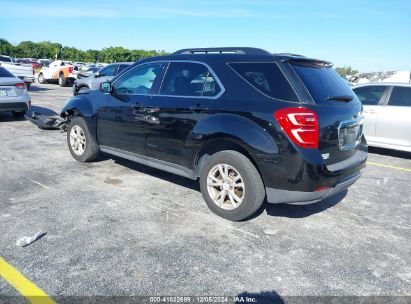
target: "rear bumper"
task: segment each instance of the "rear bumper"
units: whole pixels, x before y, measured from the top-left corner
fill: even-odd
[[[28,109],[28,105],[24,102],[11,102],[9,103],[0,103],[0,111],[11,111],[22,112],[27,110]]]
[[[0,97],[0,111],[13,111],[22,112],[27,110],[30,106],[31,102],[30,98],[28,94],[24,94],[21,96],[8,98],[3,100]]]
[[[18,76],[18,78],[19,78],[25,82],[26,83],[33,83],[35,79],[34,75],[33,77],[29,76]]]
[[[312,204],[327,198],[345,190],[354,183],[362,176],[363,170],[347,177],[339,181],[335,186],[335,187],[319,191],[312,192],[294,191],[284,190],[272,188],[266,188],[267,202],[272,203],[286,203],[299,205]]]

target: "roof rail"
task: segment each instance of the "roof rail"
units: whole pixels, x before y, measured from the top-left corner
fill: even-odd
[[[174,54],[237,54],[258,55],[272,55],[269,52],[262,49],[257,48],[245,47],[222,47],[220,48],[203,48],[183,49],[179,50],[173,53]]]
[[[277,53],[273,55],[279,56],[283,56],[298,57],[304,57],[306,56],[302,55],[291,53]]]

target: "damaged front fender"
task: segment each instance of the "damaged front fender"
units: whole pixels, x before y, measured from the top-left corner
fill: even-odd
[[[83,117],[89,117],[93,116],[95,112],[93,106],[93,105],[87,97],[86,96],[88,95],[78,95],[70,98],[63,107],[61,111],[60,112],[60,116],[64,118],[67,118],[74,115],[79,115]]]

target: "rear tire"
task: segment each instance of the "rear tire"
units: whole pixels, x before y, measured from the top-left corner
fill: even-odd
[[[261,206],[264,201],[265,195],[265,190],[263,182],[258,171],[251,161],[244,155],[236,151],[230,150],[226,150],[214,154],[207,159],[201,170],[200,179],[200,186],[203,197],[211,211],[222,217],[232,221],[238,221],[246,219],[253,215]]]
[[[85,120],[81,117],[73,117],[70,122],[67,129],[67,143],[71,154],[77,161],[82,162],[89,162],[93,161],[97,159],[99,154],[99,147],[96,141],[95,136],[91,134],[88,128]]]
[[[38,77],[38,81],[41,85],[42,84],[46,83],[43,73],[39,73]]]
[[[60,87],[64,87],[65,86],[67,81],[66,82],[66,78],[65,78],[63,73],[61,73],[59,74],[58,83]]]

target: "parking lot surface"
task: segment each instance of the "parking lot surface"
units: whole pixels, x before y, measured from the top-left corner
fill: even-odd
[[[72,158],[66,145],[66,133],[41,130],[25,119],[16,120],[11,114],[0,112],[0,256],[17,269],[27,278],[52,297],[66,296],[195,295],[230,295],[267,293],[281,297],[301,295],[352,296],[411,296],[411,187],[411,154],[372,149],[369,155],[369,163],[362,178],[347,191],[317,204],[305,206],[279,205],[265,205],[258,216],[248,221],[233,223],[218,217],[210,212],[202,198],[197,182],[104,154],[95,163],[81,164]],[[33,106],[31,111],[49,114],[57,112],[72,93],[70,87],[61,88],[53,84],[34,84],[31,93]],[[48,234],[25,248],[16,246],[16,241],[23,236],[31,236],[42,229]],[[18,292],[0,277],[0,295],[18,296]]]

